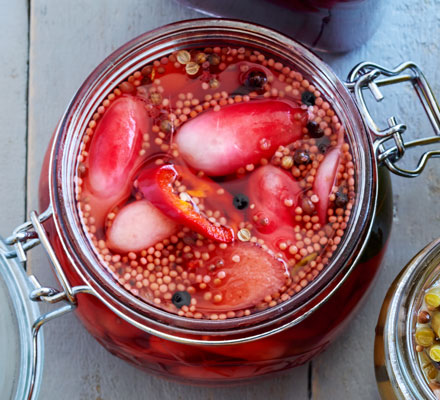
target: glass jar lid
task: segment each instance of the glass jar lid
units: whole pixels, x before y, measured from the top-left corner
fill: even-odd
[[[29,294],[33,287],[22,266],[15,258],[7,259],[4,253],[8,250],[3,240],[0,240],[0,317],[1,321],[0,328],[0,346],[1,350],[0,365],[0,386],[2,390],[2,398],[16,400],[37,398],[42,377],[43,347],[42,333],[36,337],[34,342],[32,330],[33,324],[40,314],[38,305],[30,300]],[[38,348],[38,358],[36,353]]]

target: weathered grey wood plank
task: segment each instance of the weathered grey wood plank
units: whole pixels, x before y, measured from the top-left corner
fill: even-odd
[[[0,147],[0,180],[1,184],[0,209],[0,217],[1,235],[6,236],[18,225],[24,220],[25,204],[25,198],[26,142],[27,96],[28,27],[27,1],[19,0],[13,3],[6,0],[0,0],[0,44],[1,64],[0,85],[2,92],[0,99],[0,124],[1,128],[0,135],[2,145]]]
[[[440,213],[437,206],[437,201],[440,188],[440,160],[432,160],[428,168],[421,177],[413,180],[397,177],[392,178],[393,184],[395,213],[389,248],[376,284],[365,305],[357,314],[355,318],[341,338],[325,353],[313,362],[313,400],[331,399],[378,399],[378,394],[374,378],[373,357],[374,331],[382,301],[389,286],[397,274],[415,253],[440,234]],[[411,0],[390,2],[384,21],[379,30],[367,44],[354,52],[341,56],[324,56],[341,77],[345,77],[351,67],[361,61],[370,60],[389,67],[394,67],[402,61],[413,60],[422,67],[436,94],[440,96],[440,72],[438,68],[439,42],[440,28],[438,14],[440,7],[440,1],[418,2],[416,8]],[[409,87],[397,90],[389,88],[384,92],[387,96],[379,108],[384,121],[392,115],[408,125],[408,135],[419,137],[433,132],[418,102],[417,98]],[[416,158],[408,154],[404,157],[415,165]]]
[[[28,192],[29,209],[37,208],[37,189],[39,172],[45,149],[54,128],[69,100],[89,72],[110,52],[128,40],[145,31],[169,22],[198,16],[198,14],[178,7],[175,2],[158,0],[102,1],[79,1],[35,0],[31,5],[30,94]],[[287,376],[241,388],[221,389],[196,388],[174,384],[150,377],[110,355],[86,333],[84,329],[73,316],[66,316],[49,324],[45,330],[46,340],[46,359],[41,398],[105,399],[187,399],[265,399],[271,396],[278,399],[302,400],[307,398],[307,367],[299,368]],[[42,252],[33,252],[31,261],[34,273],[45,283],[54,284],[54,279]]]

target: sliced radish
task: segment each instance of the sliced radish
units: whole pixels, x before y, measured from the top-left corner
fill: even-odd
[[[208,175],[217,176],[226,175],[234,172],[241,167],[257,162],[262,158],[271,156],[280,145],[284,145],[294,142],[302,136],[302,129],[307,121],[307,112],[287,101],[275,100],[260,100],[245,103],[241,103],[223,107],[218,111],[210,110],[183,124],[176,136],[176,140],[181,156],[195,169],[205,171]]]
[[[130,177],[140,159],[139,154],[142,144],[142,136],[149,131],[149,118],[143,102],[130,96],[125,96],[116,100],[105,113],[97,127],[89,151],[89,173],[88,177],[91,191],[99,197],[112,197],[120,193],[126,192],[130,187]]]
[[[215,312],[222,311],[239,310],[257,305],[267,296],[277,293],[284,284],[286,279],[286,269],[284,264],[259,246],[246,242],[237,242],[224,249],[217,248],[210,261],[214,265],[224,265],[214,270],[212,280],[208,284],[208,290],[212,293],[214,300],[218,294],[221,301],[210,301],[200,298],[196,307],[201,311]],[[219,273],[224,276],[220,283],[215,279]]]
[[[119,211],[107,233],[107,246],[112,250],[124,253],[132,251],[134,252],[139,251],[153,245],[176,232],[177,226],[174,222],[163,214],[146,200],[139,200],[127,205]]]
[[[335,184],[336,176],[340,160],[340,150],[339,146],[330,151],[325,157],[325,158],[321,163],[317,171],[313,187],[314,193],[318,196],[319,200],[317,210],[320,221],[321,224],[325,224],[326,220],[330,194]]]

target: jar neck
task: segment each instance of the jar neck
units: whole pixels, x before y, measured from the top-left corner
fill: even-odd
[[[397,399],[429,399],[436,400],[437,398],[429,387],[419,362],[414,337],[418,311],[422,305],[424,293],[438,278],[440,274],[440,238],[431,243],[415,256],[395,280],[387,295],[389,303],[383,331],[383,342],[385,354],[385,365],[388,377],[393,387]]]
[[[376,161],[372,152],[371,141],[354,102],[344,85],[318,57],[296,42],[278,33],[256,25],[228,20],[209,19],[179,22],[147,33],[131,41],[106,59],[89,77],[73,99],[59,127],[52,152],[50,190],[51,199],[55,212],[55,224],[65,250],[77,272],[105,303],[115,310],[122,310],[119,315],[123,317],[128,315],[140,322],[178,331],[184,334],[222,335],[263,331],[306,316],[329,297],[349,274],[368,236],[376,201]],[[345,237],[339,246],[339,250],[330,264],[312,283],[289,300],[277,306],[245,317],[222,321],[197,320],[180,317],[160,310],[141,301],[126,291],[105,274],[101,262],[86,239],[76,210],[75,193],[75,173],[78,150],[81,143],[81,135],[93,112],[108,93],[120,82],[146,64],[179,49],[200,46],[201,42],[209,45],[222,43],[228,45],[249,46],[269,53],[295,67],[306,76],[310,76],[316,86],[331,103],[346,130],[353,152],[357,185],[357,196]]]

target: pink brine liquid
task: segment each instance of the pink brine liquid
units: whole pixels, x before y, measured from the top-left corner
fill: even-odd
[[[109,299],[123,313],[132,316],[143,302],[148,313],[160,315],[198,340],[238,337],[243,323],[258,319],[258,324],[245,326],[246,334],[260,334],[263,322],[271,329],[279,326],[264,318],[272,311],[277,315],[286,306],[324,271],[329,270],[350,225],[357,187],[351,144],[329,99],[325,99],[313,80],[280,59],[253,48],[232,47],[219,40],[220,46],[180,49],[139,69],[105,96],[81,134],[75,181],[77,210],[84,234],[100,262],[76,265],[79,270],[90,267],[107,277],[120,291],[111,290]],[[187,345],[152,336],[120,317],[98,298],[87,294],[78,294],[76,313],[90,333],[111,352],[151,373],[192,384],[236,384],[304,364],[328,346],[354,313],[375,277],[385,250],[391,224],[392,204],[389,176],[379,168],[377,205],[368,241],[359,260],[347,278],[330,297],[328,292],[340,282],[338,277],[319,293],[315,293],[311,304],[301,305],[295,316],[306,312],[322,298],[327,301],[295,325],[275,335],[236,345]],[[84,281],[69,261],[52,222],[48,221],[45,225],[68,280],[73,285],[84,285]],[[40,208],[45,209],[49,202],[48,179],[49,149],[40,182]],[[197,329],[207,332],[206,325],[211,329],[230,329],[226,334],[205,337]]]
[[[95,111],[82,135],[75,177],[77,208],[84,233],[101,262],[95,264],[128,298],[132,297],[190,326],[198,322],[241,324],[246,316],[263,318],[262,312],[286,304],[330,266],[349,224],[357,186],[350,142],[329,100],[325,99],[311,77],[304,75],[279,59],[254,48],[229,47],[222,42],[220,46],[180,49],[139,69],[109,93]],[[301,365],[322,351],[337,335],[357,308],[375,276],[384,253],[391,223],[392,205],[389,177],[380,170],[378,201],[370,237],[361,258],[339,289],[321,306],[298,324],[267,338],[230,346],[197,346],[171,342],[148,334],[122,319],[96,297],[85,294],[78,295],[77,315],[91,334],[111,352],[151,373],[194,384],[234,384]],[[83,281],[68,260],[53,225],[50,221],[46,226],[51,235],[52,243],[71,285],[84,285]],[[43,210],[49,203],[47,173],[49,157],[47,153],[40,184],[40,205]],[[317,299],[328,296],[327,287]]]
[[[89,123],[78,158],[77,199],[84,230],[102,261],[103,268],[126,290],[143,301],[169,312],[190,318],[218,320],[249,315],[288,300],[315,279],[331,260],[348,224],[355,194],[354,170],[350,148],[338,117],[316,87],[298,72],[260,52],[245,48],[215,47],[180,50],[137,71],[108,95]]]

